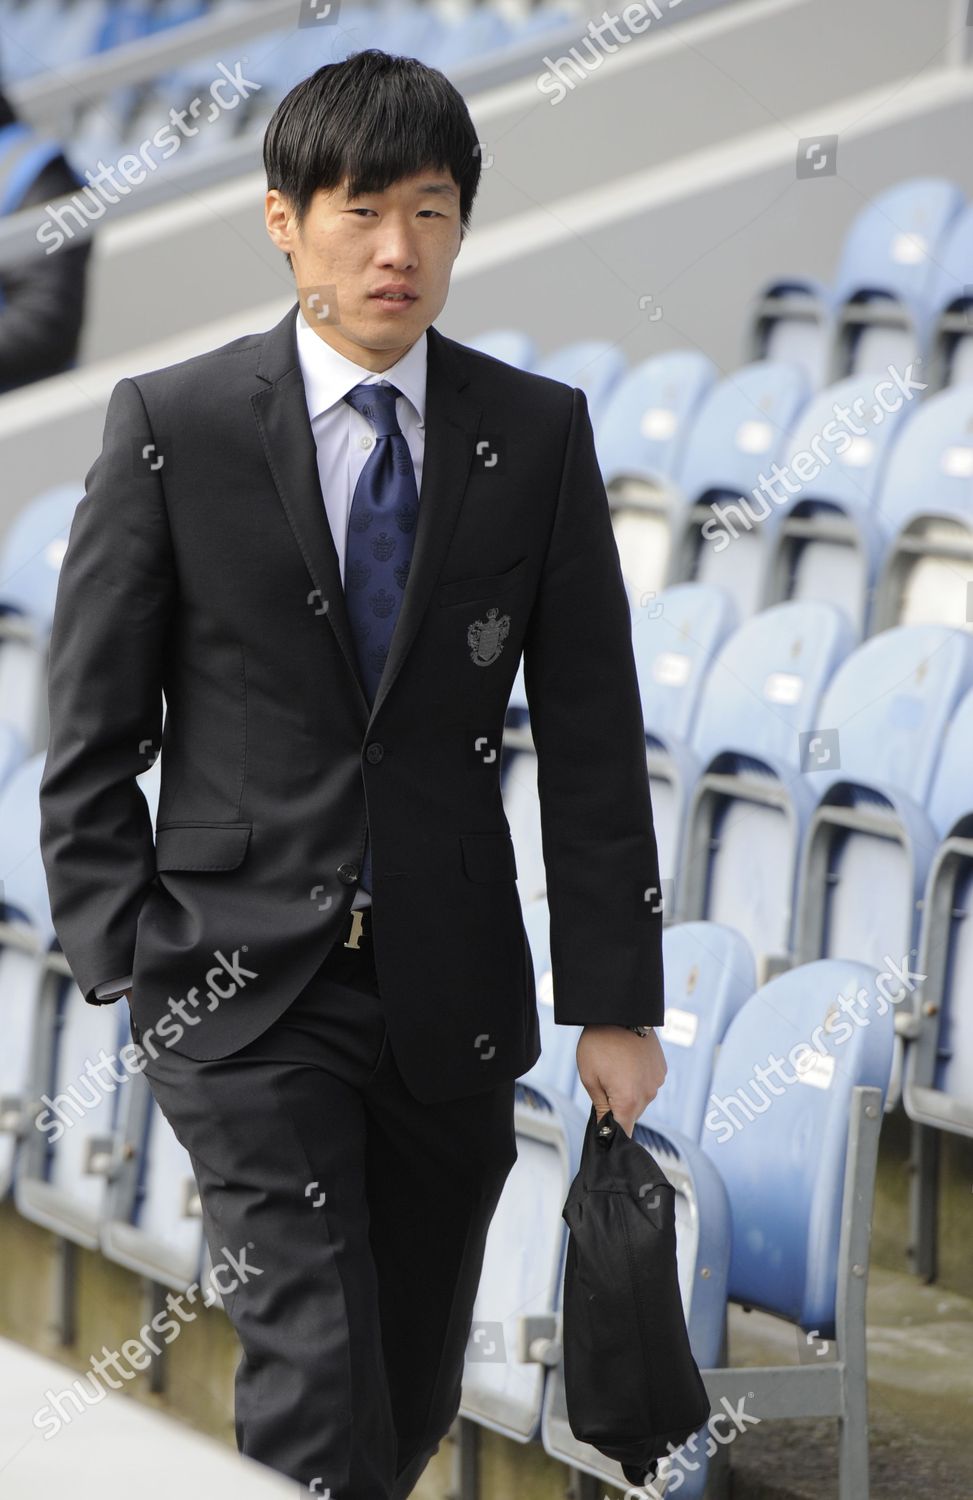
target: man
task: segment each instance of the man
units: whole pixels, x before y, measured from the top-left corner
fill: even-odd
[[[629,1133],[666,1069],[652,1026],[663,1020],[658,870],[628,608],[583,393],[469,350],[435,330],[481,170],[475,132],[460,95],[436,69],[371,49],[319,70],[282,100],[265,135],[267,231],[294,271],[300,301],[274,329],[116,386],[62,566],[50,662],[51,742],[41,790],[43,848],[57,932],[86,1001],[126,992],[152,1092],[194,1161],[210,1250],[244,1248],[255,1271],[225,1302],[243,1347],[235,1392],[239,1448],[319,1493],[363,1500],[406,1496],[454,1418],[487,1228],[515,1157],[514,1082],[540,1055],[535,991],[498,776],[503,716],[522,650],[536,746],[550,909],[556,1022],[582,1024],[578,1069],[601,1114],[610,1106]],[[136,777],[158,752],[163,766],[155,838]]]
[[[0,392],[5,392],[71,369],[75,364],[83,328],[87,269],[94,242],[90,240],[62,251],[0,269]],[[0,90],[0,211],[6,216],[62,197],[77,190],[82,181],[71,167],[56,142],[40,137],[18,118],[6,95]]]

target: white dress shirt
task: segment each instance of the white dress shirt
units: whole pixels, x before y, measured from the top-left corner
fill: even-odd
[[[423,457],[427,354],[427,337],[424,332],[398,361],[380,373],[369,371],[338,352],[310,327],[299,308],[296,320],[297,351],[304,384],[308,413],[315,442],[321,491],[337,554],[343,584],[347,530],[355,486],[376,441],[373,424],[342,398],[357,384],[389,381],[402,393],[396,400],[396,414],[414,461],[417,493],[421,485]],[[102,983],[95,988],[96,997],[107,998],[131,987],[132,975]],[[371,904],[370,894],[359,888],[352,903],[352,909]]]

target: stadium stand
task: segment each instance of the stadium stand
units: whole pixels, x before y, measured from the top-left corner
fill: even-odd
[[[937,1166],[941,1132],[973,1138],[973,1008],[970,1001],[973,797],[966,789],[973,718],[973,468],[971,431],[973,207],[947,178],[913,177],[875,195],[854,219],[836,256],[834,281],[784,273],[759,284],[741,344],[745,364],[726,373],[698,349],[667,350],[631,366],[610,339],[571,340],[550,351],[513,322],[465,340],[495,357],[583,388],[588,400],[629,598],[664,883],[668,1082],[635,1128],[677,1189],[680,1283],[694,1350],[713,1402],[751,1397],[765,1419],[823,1415],[838,1420],[840,1500],[868,1500],[865,1304],[873,1191],[882,1117],[901,1106],[915,1130],[911,1214],[916,1271],[936,1276]],[[80,484],[35,495],[6,533],[0,555],[0,978],[7,1022],[0,1062],[0,1180],[22,1217],[163,1287],[185,1289],[208,1266],[191,1163],[138,1076],[84,1105],[82,1128],[44,1133],[38,1101],[77,1098],[88,1060],[129,1041],[123,1009],[84,1007],[56,945],[37,848],[36,791],[45,742],[45,655],[60,559]],[[481,1427],[543,1450],[579,1474],[622,1485],[621,1472],[569,1432],[560,1357],[561,1202],[576,1168],[589,1102],[575,1065],[578,1028],[554,1026],[536,768],[522,667],[507,712],[501,776],[536,979],[544,1051],[517,1091],[518,1160],[491,1226],[460,1407],[461,1454]],[[0,0],[3,75],[43,103],[43,69],[89,69],[92,83],[72,114],[71,160],[79,167],[145,137],[177,100],[185,108],[214,72],[220,44],[178,57],[178,36],[238,21],[244,3],[133,0]],[[510,10],[352,5],[312,62],[376,42],[452,70],[507,67],[528,41],[549,46],[578,15],[572,4]],[[716,548],[717,528],[775,463],[790,467],[841,407],[874,401],[877,378],[920,357],[931,385],[922,402],[904,402],[793,495]],[[233,150],[252,149],[275,99],[309,69],[308,36],[282,24],[284,7],[256,5],[248,42],[263,91],[194,144],[185,164],[233,174]],[[766,1309],[792,1328],[802,1358],[786,1367],[729,1364],[729,1306]],[[923,984],[851,1026],[840,1003],[875,988],[888,960],[915,963]],[[755,1063],[815,1033],[815,1057],[771,1103],[754,1082]],[[721,1492],[728,1455],[721,1450],[681,1480],[686,1497]],[[722,1141],[709,1116],[717,1099],[732,1128]],[[158,763],[139,780],[153,810]]]

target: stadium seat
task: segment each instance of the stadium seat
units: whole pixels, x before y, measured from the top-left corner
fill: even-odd
[[[823,789],[808,832],[801,876],[797,954],[802,963],[817,957],[861,958],[880,967],[887,957],[900,958],[915,947],[917,916],[925,878],[937,838],[926,809],[948,725],[960,701],[973,682],[973,640],[942,626],[913,626],[884,631],[859,647],[836,673],[818,711],[818,746],[807,745],[806,775]]]
[[[526,371],[534,370],[537,358],[537,349],[534,340],[520,329],[495,329],[484,332],[468,341],[470,346],[482,352]]]
[[[904,422],[915,412],[916,401],[906,401],[893,387],[885,405],[900,403],[897,411],[887,411],[876,396],[875,376],[853,376],[820,392],[801,412],[787,445],[781,468],[788,474],[788,490],[775,539],[766,601],[796,600],[826,602],[843,609],[859,639],[865,632],[872,593],[885,541],[885,530],[873,511],[880,486],[897,451],[896,441]],[[837,410],[849,413],[845,425],[835,420]]]
[[[794,936],[798,962],[819,958],[860,959],[882,969],[908,961],[918,948],[918,920],[928,871],[938,840],[928,809],[948,723],[973,681],[973,639],[942,626],[911,626],[885,631],[865,642],[838,671],[820,706],[815,746],[809,742],[805,776],[824,788],[808,826],[798,883],[798,920]],[[888,1106],[895,1107],[900,1097],[903,1058],[901,1040],[896,1049]],[[902,1012],[902,1025],[907,1028],[906,1006]]]
[[[926,373],[932,391],[961,384],[973,378],[973,283],[973,205],[966,205],[950,226],[937,253],[932,303],[934,321]]]
[[[973,617],[973,441],[970,436],[973,419],[973,386],[963,384],[932,394],[902,431],[879,496],[878,509],[891,538],[876,592],[873,629],[881,630],[897,624],[943,624],[967,630]]]
[[[64,485],[47,491],[22,509],[7,529],[0,555],[0,721],[12,727],[21,738],[28,754],[43,747],[47,741],[46,662],[58,578],[73,516],[84,487],[80,485]]]
[[[621,378],[598,421],[593,423],[597,451],[612,510],[613,522],[624,577],[635,602],[645,604],[664,584],[668,567],[673,515],[681,499],[675,479],[701,403],[717,376],[716,365],[705,356],[694,351],[676,351],[646,359]]]
[[[747,318],[747,361],[784,361],[798,365],[804,370],[810,389],[818,390],[826,381],[832,340],[833,299],[830,287],[815,278],[788,277],[772,279],[757,292]]]
[[[830,378],[835,381],[853,373],[885,371],[891,364],[904,371],[909,363],[927,352],[934,322],[937,269],[941,245],[964,206],[964,195],[958,186],[942,178],[927,177],[903,181],[874,197],[858,215],[846,238],[834,284],[834,330]]]
[[[644,721],[654,821],[667,919],[676,916],[675,891],[687,807],[698,772],[697,760],[689,746],[712,661],[736,624],[736,610],[727,592],[715,585],[683,584],[664,590],[654,601],[633,610],[633,645]]]
[[[700,768],[687,819],[676,908],[680,918],[718,921],[738,929],[752,946],[761,980],[788,961],[792,949],[796,871],[814,796],[801,773],[801,742],[818,721],[821,696],[854,642],[846,616],[829,604],[793,604],[776,605],[746,622],[727,641],[712,664],[691,745]]]
[[[582,389],[586,396],[592,427],[597,424],[626,368],[625,356],[617,346],[605,340],[589,339],[563,346],[546,356],[541,357],[536,367],[537,373]]]
[[[742,618],[756,612],[765,602],[769,562],[779,522],[779,509],[761,491],[774,463],[781,459],[791,430],[809,394],[807,378],[798,365],[760,361],[735,371],[711,389],[701,406],[676,477],[685,500],[674,520],[667,582],[694,580],[722,585],[733,596]]]
[[[511,26],[504,16],[492,8],[477,6],[457,13],[451,24],[445,26],[436,42],[423,56],[423,60],[447,73],[457,65],[501,49],[510,44],[513,35]]]
[[[543,895],[546,889],[546,872],[543,857],[541,818],[537,774],[537,759],[526,708],[508,707],[507,721],[503,733],[501,769],[501,788],[504,812],[507,819],[515,852],[518,892],[522,902],[530,902]]]
[[[108,0],[84,0],[69,6],[62,0],[33,0],[30,4],[6,2],[0,10],[0,24],[3,34],[3,73],[5,85],[15,84],[37,76],[49,68],[64,68],[98,51],[107,26]]]
[[[662,591],[654,601],[633,610],[632,641],[647,737],[663,742],[670,739],[691,740],[713,660],[737,625],[736,611],[729,593],[717,586],[691,583],[675,585]]]
[[[127,1001],[101,1006],[86,1005],[59,950],[52,945],[45,953],[32,1028],[30,1069],[25,1089],[33,1114],[19,1154],[14,1190],[17,1209],[26,1218],[81,1246],[97,1249],[107,1208],[107,1189],[117,1161],[124,1091],[145,1082],[134,1063]],[[154,824],[158,802],[160,762],[158,758],[137,780]],[[33,848],[38,847],[40,811],[37,792],[44,757],[36,755],[21,774],[34,776],[33,794],[27,804],[33,823]]]
[[[535,1066],[518,1082],[515,1112],[518,1158],[505,1184],[488,1234],[464,1370],[460,1415],[522,1443],[530,1440],[540,1429],[546,1362],[531,1358],[528,1351],[554,1347],[556,1309],[566,1241],[566,1227],[559,1213],[579,1163],[586,1116],[570,1098],[577,1072],[574,1054],[581,1027],[556,1026],[553,1019],[547,901],[539,900],[525,905],[524,918],[533,957],[543,1051]]]
[[[942,841],[931,864],[923,896],[917,971],[922,978],[912,994],[911,1016],[901,1018],[907,1042],[902,1093],[905,1112],[914,1124],[910,1184],[910,1247],[914,1270],[926,1280],[936,1280],[940,1131],[973,1137],[973,951],[970,940],[973,908],[973,792],[969,777],[970,747],[973,740],[973,691],[962,699],[947,730],[929,802],[929,818]]]
[[[666,927],[663,937],[665,988],[665,1023],[656,1030],[665,1052],[667,1072],[664,1084],[641,1118],[645,1126],[676,1130],[693,1140],[700,1140],[712,1081],[714,1061],[732,1018],[757,989],[754,957],[745,939],[734,929],[712,922],[682,922]]]
[[[0,787],[0,868],[3,872],[0,935],[0,989],[4,998],[4,1044],[0,1052],[0,1201],[5,1200],[13,1185],[19,1149],[34,1127],[29,1084],[37,1007],[45,955],[55,940],[45,876],[39,849],[39,807],[36,797],[45,758],[39,754],[16,770]]]
[[[723,1180],[733,1222],[728,1299],[747,1308],[758,1308],[794,1324],[799,1363],[702,1370],[711,1401],[746,1402],[759,1420],[832,1415],[839,1423],[839,1500],[869,1500],[865,1309],[872,1201],[883,1101],[889,1081],[894,1025],[891,1008],[884,1004],[876,971],[865,963],[820,961],[775,977],[752,997],[731,1022],[717,1058],[702,1147]],[[766,1074],[789,1063],[792,1075],[769,1086]],[[857,1024],[843,1012],[857,1004],[867,1011]]]
[[[127,1084],[118,1123],[116,1167],[111,1177],[100,1232],[100,1249],[111,1260],[162,1285],[181,1291],[202,1279],[203,1237],[201,1207],[191,1159],[156,1103],[144,1075],[140,1073]]]

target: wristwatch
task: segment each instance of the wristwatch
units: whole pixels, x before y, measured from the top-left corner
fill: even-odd
[[[632,1026],[626,1026],[625,1029],[630,1029],[639,1035],[644,1037],[647,1036],[652,1028],[648,1026],[634,1025]]]

